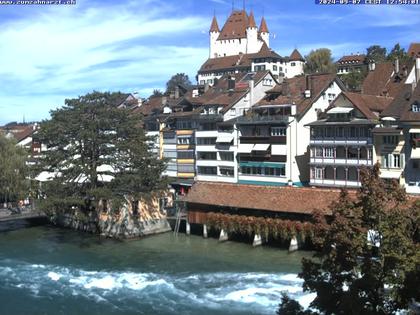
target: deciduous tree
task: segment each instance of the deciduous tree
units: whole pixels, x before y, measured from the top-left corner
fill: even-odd
[[[377,63],[380,63],[385,61],[387,56],[387,49],[378,45],[373,45],[367,48],[367,60],[369,61],[373,61]]]
[[[187,75],[184,73],[178,73],[174,75],[170,78],[170,79],[166,84],[166,92],[169,93],[175,90],[175,88],[177,85],[181,85],[187,88],[191,86],[191,82],[189,79],[188,75]]]
[[[314,259],[303,259],[303,270],[299,276],[304,279],[303,289],[317,294],[310,307],[322,314],[384,314],[395,314],[398,310],[406,309],[412,300],[419,300],[419,290],[415,288],[413,280],[419,279],[420,259],[418,237],[420,215],[419,206],[409,204],[404,191],[396,182],[388,184],[379,178],[379,165],[375,165],[372,169],[362,169],[361,174],[362,185],[356,200],[350,199],[347,193],[343,192],[339,201],[331,205],[332,216],[328,223],[324,216],[316,216],[315,243],[319,250]]]
[[[305,56],[306,61],[305,68],[305,73],[309,74],[318,73],[336,73],[336,68],[332,58],[331,50],[326,48],[321,48],[316,50],[312,50],[307,56]]]
[[[0,201],[5,202],[16,201],[28,195],[29,191],[29,183],[27,179],[28,171],[26,164],[28,153],[22,148],[16,145],[16,140],[7,138],[2,134],[0,134]]]

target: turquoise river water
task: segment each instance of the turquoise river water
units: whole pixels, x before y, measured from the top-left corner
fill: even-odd
[[[275,314],[282,291],[286,291],[306,306],[313,298],[312,294],[303,293],[301,287],[302,281],[296,277],[300,269],[300,259],[308,253],[299,252],[291,254],[281,249],[262,247],[253,249],[251,245],[231,242],[221,243],[214,239],[182,235],[175,237],[170,233],[124,242],[100,238],[92,235],[45,226],[0,233],[0,314],[6,315],[23,314],[92,314],[201,314]]]

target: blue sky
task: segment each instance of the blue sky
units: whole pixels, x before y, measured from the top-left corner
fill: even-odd
[[[66,98],[73,98],[93,90],[108,91],[139,92],[142,97],[147,97],[154,88],[164,89],[165,83],[176,72],[186,72],[193,81],[197,70],[208,56],[208,30],[214,11],[221,27],[232,8],[232,0],[186,0],[182,1],[162,0],[122,1],[108,0],[78,0],[76,6],[0,6],[0,121],[0,125],[12,121],[33,121],[49,118],[49,110],[63,105]],[[334,6],[330,7],[315,5],[313,0],[246,0],[246,9],[253,9],[258,23],[264,13],[272,36],[271,45],[280,55],[289,55],[295,47],[305,55],[312,49],[327,47],[331,49],[335,58],[347,53],[363,52],[372,44],[378,44],[391,49],[394,43],[399,42],[406,50],[410,42],[420,41],[420,6]],[[243,0],[235,0],[235,8],[242,8]]]

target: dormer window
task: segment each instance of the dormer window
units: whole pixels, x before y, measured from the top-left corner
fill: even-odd
[[[420,105],[417,101],[413,103],[411,107],[412,112],[420,112]]]

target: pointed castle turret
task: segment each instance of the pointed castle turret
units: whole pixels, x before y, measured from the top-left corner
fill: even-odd
[[[217,21],[216,17],[214,14],[213,19],[210,28],[209,32],[210,40],[210,45],[209,58],[213,58],[217,57],[217,40],[220,34],[220,30]]]
[[[259,48],[258,41],[258,29],[255,20],[253,12],[251,11],[249,16],[248,19],[248,25],[246,30],[247,38],[247,45],[246,49],[247,53],[253,51],[258,51],[258,46]]]
[[[259,30],[260,35],[262,39],[267,45],[268,47],[269,45],[269,32],[266,21],[264,17],[262,17]]]

